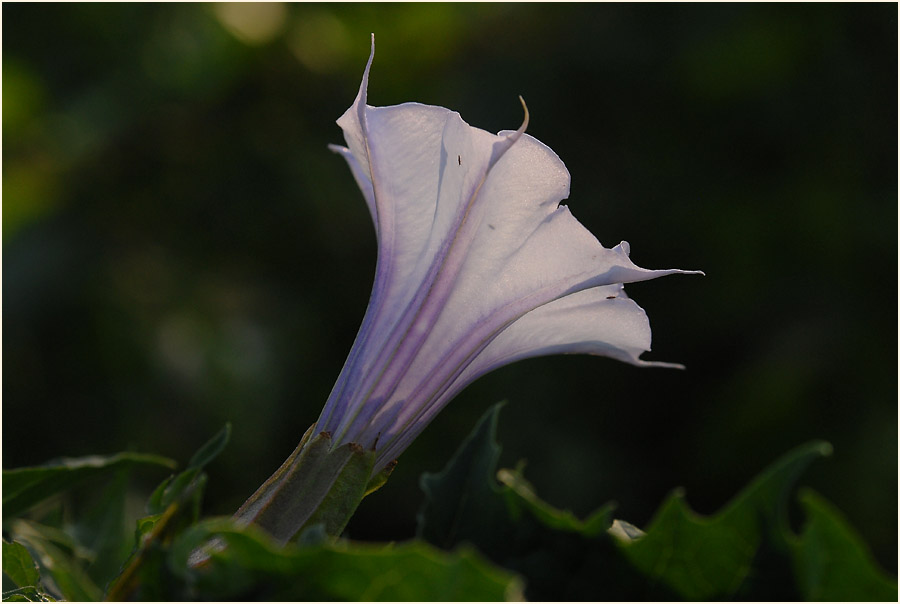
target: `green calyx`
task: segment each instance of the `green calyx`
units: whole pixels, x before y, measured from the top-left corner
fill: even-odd
[[[312,437],[312,426],[306,433],[298,446],[282,465],[236,512],[234,519],[239,525],[255,524],[270,534],[280,543],[285,544],[298,536],[304,529],[321,523],[326,535],[339,537],[363,497],[383,486],[394,467],[394,462],[373,477],[375,450],[365,450],[358,444],[348,443],[332,449],[332,437],[326,431]]]

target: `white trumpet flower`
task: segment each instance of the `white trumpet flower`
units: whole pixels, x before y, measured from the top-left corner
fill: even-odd
[[[569,195],[570,175],[554,151],[525,133],[529,112],[518,130],[492,134],[466,124],[457,113],[442,107],[411,103],[385,107],[368,106],[366,95],[375,39],[356,100],[338,121],[348,146],[331,148],[345,158],[366,200],[377,232],[378,258],[373,290],[359,333],[313,433],[329,432],[334,448],[351,442],[376,451],[375,472],[397,457],[452,398],[479,376],[516,360],[548,354],[579,353],[606,356],[637,365],[675,366],[641,360],[639,356],[650,348],[651,332],[645,312],[626,295],[622,284],[695,271],[642,269],[631,262],[626,241],[608,250],[559,203]]]

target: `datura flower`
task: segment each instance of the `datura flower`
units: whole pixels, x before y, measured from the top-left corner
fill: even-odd
[[[371,52],[355,102],[338,120],[348,146],[331,148],[344,157],[365,198],[377,233],[378,258],[374,284],[367,310],[354,345],[316,425],[315,432],[330,432],[335,446],[351,441],[376,452],[376,469],[398,456],[454,396],[479,376],[516,360],[548,354],[579,353],[607,356],[636,365],[677,366],[640,360],[640,354],[650,349],[651,333],[646,313],[626,295],[622,284],[690,271],[642,269],[630,261],[627,241],[607,250],[560,202],[569,195],[570,175],[553,150],[527,134],[528,111],[520,128],[495,135],[469,125],[453,110],[415,103],[376,108],[367,104],[367,86],[374,53],[374,36]]]
[[[631,262],[626,241],[608,250],[560,202],[569,196],[570,175],[554,151],[526,133],[528,110],[519,129],[493,134],[466,124],[456,111],[415,103],[376,108],[367,104],[367,86],[374,53],[374,35],[371,52],[355,102],[338,120],[348,146],[331,148],[345,159],[366,200],[377,234],[378,257],[373,289],[359,333],[320,417],[282,467],[247,501],[235,517],[240,523],[256,523],[284,542],[308,526],[323,522],[327,533],[338,536],[361,498],[382,484],[392,463],[446,404],[468,384],[489,371],[524,358],[561,353],[580,353],[606,356],[636,365],[679,366],[640,360],[639,356],[650,348],[651,332],[645,312],[626,295],[622,284],[693,271],[642,269]]]

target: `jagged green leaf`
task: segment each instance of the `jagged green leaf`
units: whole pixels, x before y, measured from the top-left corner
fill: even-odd
[[[522,575],[526,580],[526,597],[531,600],[572,600],[645,598],[672,599],[667,590],[641,583],[641,577],[621,555],[613,541],[606,533],[612,521],[611,506],[603,506],[584,523],[569,512],[558,510],[538,499],[519,471],[500,471],[501,485],[494,479],[500,449],[494,438],[500,405],[495,405],[486,413],[441,474],[423,475],[421,483],[426,495],[426,501],[419,515],[419,536],[433,544],[448,550],[465,543],[473,544],[492,561]]]
[[[890,578],[877,566],[865,545],[836,508],[811,490],[803,489],[798,497],[806,513],[806,520],[800,535],[793,543],[793,558],[800,589],[805,599],[813,601],[898,601],[898,588],[896,580]]]
[[[740,592],[740,596],[767,599],[772,588],[788,589],[793,586],[789,576],[790,562],[787,539],[791,532],[787,519],[789,497],[796,477],[814,460],[830,453],[830,446],[821,442],[813,442],[791,451],[765,471],[719,513],[708,517],[699,516],[689,508],[681,491],[676,491],[663,505],[647,529],[644,537],[622,548],[626,557],[650,579],[667,585],[683,598],[690,600],[703,600],[729,598]],[[789,599],[797,594],[781,592],[781,598]],[[763,563],[769,567],[767,575],[760,574]],[[783,576],[771,576],[780,569]]]
[[[801,538],[794,537],[788,521],[788,504],[798,475],[814,460],[830,453],[830,444],[815,441],[791,451],[767,469],[717,514],[702,517],[691,510],[680,490],[673,493],[662,506],[645,532],[624,521],[612,521],[610,506],[601,509],[584,522],[541,501],[519,471],[501,470],[494,481],[499,448],[494,439],[499,405],[488,411],[442,473],[421,478],[427,500],[419,516],[419,535],[443,549],[470,543],[499,565],[521,574],[525,579],[528,599],[683,599],[694,600],[729,599],[775,600],[816,599],[896,599],[896,583],[877,568],[851,531],[824,503],[807,495],[803,501],[810,519]]]
[[[439,547],[449,549],[472,534],[503,541],[507,537],[495,529],[504,526],[507,514],[493,477],[501,449],[494,439],[499,411],[503,403],[492,407],[481,419],[473,431],[464,441],[446,468],[439,474],[424,474],[419,481],[425,493],[425,504],[419,515],[418,536]],[[481,547],[490,546],[482,540]]]
[[[514,576],[494,567],[470,549],[446,554],[420,541],[394,545],[378,545],[325,541],[312,545],[290,545],[282,547],[260,530],[250,527],[238,529],[228,520],[214,520],[198,524],[184,533],[172,547],[170,566],[192,591],[180,595],[208,599],[386,601],[451,601],[470,600],[491,601],[520,598],[520,584]],[[202,564],[192,567],[190,560],[195,549],[214,538],[216,544]]]
[[[175,462],[162,456],[126,452],[110,456],[91,456],[79,458],[64,458],[41,466],[4,470],[2,475],[3,493],[2,497],[3,519],[17,517],[39,502],[69,489],[87,480],[113,474],[119,471],[139,466],[158,466],[174,468]]]

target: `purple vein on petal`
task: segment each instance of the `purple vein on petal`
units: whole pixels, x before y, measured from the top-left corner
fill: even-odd
[[[490,161],[481,173],[467,203],[463,204],[450,231],[451,236],[444,240],[416,293],[397,322],[387,341],[377,355],[381,362],[377,374],[370,371],[362,383],[370,385],[363,393],[354,397],[357,401],[354,412],[348,413],[336,429],[335,443],[341,442],[346,434],[359,432],[365,425],[368,414],[359,414],[361,408],[371,397],[387,402],[408,369],[415,355],[427,338],[430,326],[439,316],[443,310],[443,305],[464,262],[468,246],[476,234],[478,224],[469,219],[481,189],[494,166],[521,136],[528,124],[527,108],[522,100],[525,116],[521,126],[513,133],[503,137],[492,145]],[[456,113],[449,113],[447,120],[458,120],[457,127],[470,128]],[[384,392],[374,389],[384,387]]]

